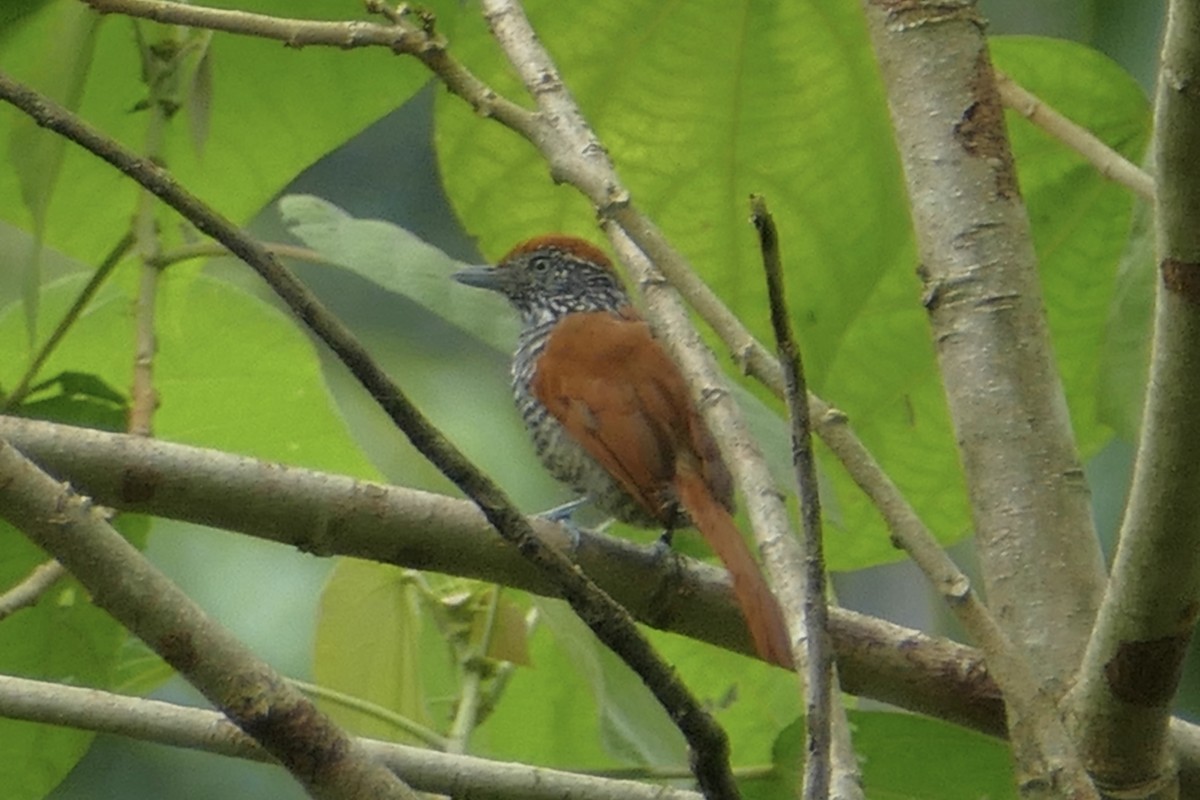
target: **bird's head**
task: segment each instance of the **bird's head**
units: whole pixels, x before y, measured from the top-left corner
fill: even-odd
[[[508,252],[496,266],[470,267],[456,272],[452,277],[461,283],[498,292],[506,297],[521,314],[526,325],[537,325],[574,312],[620,309],[629,304],[629,299],[609,259],[601,250],[585,240],[563,235],[545,235],[525,241]]]

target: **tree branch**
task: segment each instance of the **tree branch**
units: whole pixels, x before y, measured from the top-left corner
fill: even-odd
[[[22,580],[0,596],[0,621],[22,609],[35,605],[41,597],[61,579],[66,573],[63,566],[52,559],[37,566]]]
[[[925,297],[950,410],[963,461],[987,595],[1009,639],[1024,651],[1035,673],[1033,684],[1048,693],[1045,702],[1029,691],[1008,696],[1019,782],[1034,794],[1067,790],[1074,796],[1095,796],[1052,704],[1068,687],[1099,603],[1105,573],[1092,521],[1087,488],[1075,448],[1064,395],[1051,352],[1026,211],[1021,199],[983,30],[973,2],[919,1],[901,4],[867,0],[868,28],[880,63],[908,187],[926,291]]]
[[[544,595],[554,595],[554,585],[509,544],[497,538],[472,503],[401,487],[385,486],[209,450],[64,425],[0,416],[0,434],[61,480],[66,480],[108,507],[233,530],[321,555],[345,555],[500,583]],[[976,650],[836,607],[831,609],[830,632],[845,690],[998,735],[1005,731],[1000,695]],[[622,539],[583,532],[575,552],[579,566],[644,623],[747,654],[754,652],[724,571],[684,558],[674,583],[664,591],[661,558]],[[566,547],[569,536],[557,525],[535,519],[538,535]]]
[[[793,334],[784,292],[782,260],[776,227],[762,196],[751,196],[751,221],[758,233],[768,291],[771,320],[784,379],[791,427],[792,457],[802,518],[803,590],[800,632],[805,656],[803,662],[807,741],[802,797],[813,800],[861,794],[861,773],[854,755],[848,720],[840,700],[840,691],[828,633],[829,609],[826,598],[827,594],[820,499],[813,446],[807,386],[800,351]],[[784,563],[775,568],[784,571],[792,565]]]
[[[412,791],[375,763],[309,701],[215,622],[110,526],[90,500],[42,472],[4,440],[0,439],[0,514],[66,567],[92,595],[92,600],[155,650],[229,717],[280,761],[314,797],[335,800],[361,800],[365,798],[416,798]]]
[[[1154,197],[1154,179],[1147,173],[1115,151],[1088,130],[1076,124],[1005,74],[997,70],[996,77],[1000,98],[1004,105],[1019,113],[1045,132],[1082,156],[1103,176],[1127,187],[1144,200],[1152,201]]]
[[[270,755],[218,712],[94,690],[0,675],[0,716],[32,722],[66,726],[255,761],[273,761]],[[419,792],[496,800],[559,800],[565,796],[603,800],[619,796],[631,800],[698,800],[698,793],[634,781],[609,779],[451,754],[358,737],[356,745]]]
[[[1177,796],[1169,730],[1171,700],[1180,680],[1183,660],[1200,611],[1200,491],[1200,410],[1196,399],[1200,394],[1200,38],[1200,8],[1194,0],[1173,0],[1169,5],[1157,90],[1155,129],[1156,214],[1159,273],[1151,367],[1133,480],[1108,589],[1071,700],[1086,762],[1101,787],[1123,797],[1162,798]]]
[[[415,25],[400,20],[386,25],[360,21],[339,22],[289,19],[247,12],[178,4],[170,0],[81,0],[101,14],[115,13],[153,20],[160,23],[222,31],[281,41],[288,47],[299,48],[310,45],[322,45],[348,49],[364,47],[385,47],[396,53],[417,54],[424,50],[440,48],[445,44]]]

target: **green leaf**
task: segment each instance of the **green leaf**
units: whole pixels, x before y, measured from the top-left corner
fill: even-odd
[[[86,591],[73,579],[63,579],[52,587],[35,605],[17,612],[0,624],[0,673],[21,675],[87,687],[108,687],[119,648],[126,634],[112,618],[90,603]],[[6,757],[0,760],[0,777],[6,799],[43,798],[85,753],[95,733],[54,726],[0,719],[0,746]],[[6,523],[0,522],[0,586],[5,590],[25,578],[32,569],[46,560],[47,555]]]
[[[1137,442],[1142,416],[1142,407],[1149,370],[1155,300],[1156,271],[1153,214],[1149,204],[1139,201],[1135,207],[1133,230],[1119,264],[1111,312],[1106,325],[1102,354],[1098,412],[1102,421],[1111,426],[1125,442]]]
[[[29,251],[23,270],[25,274],[23,298],[26,312],[27,332],[31,338],[37,323],[37,293],[41,272],[40,266],[49,206],[61,174],[68,142],[61,136],[49,135],[30,118],[22,116],[16,120],[6,140],[8,145],[8,160],[19,185],[19,194],[32,220],[36,243]],[[73,111],[78,109],[95,46],[99,18],[80,4],[60,4],[52,25],[51,36],[57,46],[44,49],[35,63],[36,82],[49,94],[59,99],[66,108]]]
[[[1011,765],[1011,754],[1004,742],[946,723],[913,715],[894,713],[859,712],[851,714],[855,747],[862,760],[864,784],[868,797],[885,800],[962,800],[969,798],[1000,800],[1017,797]]]
[[[118,392],[100,377],[80,372],[64,372],[32,388],[30,395],[16,410],[17,415],[116,432],[125,430],[128,411],[127,398]]]
[[[865,795],[873,800],[1002,800],[1017,797],[1008,749],[1005,743],[953,725],[912,715],[888,712],[851,712],[849,714],[855,751],[860,761]],[[739,782],[748,800],[784,800],[798,796],[804,753],[804,724],[802,719],[781,733],[773,749],[773,772],[769,775]]]
[[[561,639],[546,626],[539,626],[530,642],[532,667],[515,669],[499,703],[472,737],[474,752],[494,758],[564,768],[627,766],[629,762],[619,760],[603,746],[599,734],[602,718],[586,676],[577,669],[577,660]],[[543,609],[554,601],[538,601],[538,608]]]
[[[321,595],[314,656],[314,678],[320,685],[343,692],[403,716],[427,727],[431,720],[422,683],[421,661],[423,650],[422,618],[413,585],[402,571],[392,566],[346,558],[339,559]],[[383,719],[332,701],[321,700],[320,705],[327,713],[357,734],[393,741],[412,741],[403,731]]]
[[[227,285],[182,267],[164,272],[159,291],[157,351],[154,380],[161,400],[153,422],[157,434],[172,441],[223,449],[261,458],[370,478],[376,474],[347,433],[330,400],[313,347],[287,316],[261,301]],[[131,385],[134,327],[131,315],[133,269],[104,286],[44,367],[47,373],[86,371],[112,388]],[[54,283],[42,291],[49,322],[57,319],[82,288],[86,277],[79,274]],[[17,337],[15,306],[0,309],[0,343]],[[13,383],[21,365],[0,362],[0,384]]]
[[[203,69],[211,69],[211,82],[202,70],[183,89],[208,94],[209,119],[203,154],[197,152],[186,121],[178,114],[170,124],[164,153],[166,165],[185,186],[235,220],[245,220],[308,165],[410,98],[428,79],[428,72],[413,60],[399,57],[380,47],[349,51],[328,47],[285,48],[281,43],[254,37],[215,33]],[[86,261],[96,260],[127,225],[139,190],[133,183],[90,154],[72,146],[66,153],[62,171],[71,176],[72,191],[56,196],[46,215],[45,242]],[[118,15],[103,16],[79,112],[89,123],[136,151],[143,148],[148,115],[130,112],[147,97],[129,20]],[[64,46],[54,38],[54,19],[61,9],[80,10],[91,21],[98,17],[72,0],[59,0],[27,15],[23,25],[9,33],[0,54],[0,68],[40,89],[53,88],[37,80],[35,66],[46,53],[60,59]],[[297,18],[362,18],[362,6],[329,3],[324,0],[249,0],[238,4],[241,10]],[[0,169],[0,219],[28,225],[14,175]],[[14,126],[26,124],[19,113],[9,107],[0,112],[0,141],[8,141]],[[455,4],[449,0],[434,0],[422,4],[449,17]],[[38,131],[38,139],[59,147],[60,138],[49,131]],[[179,98],[195,112],[201,99]],[[163,234],[177,234],[174,225]]]
[[[330,261],[367,279],[383,288],[407,298],[432,311],[464,331],[490,344],[515,342],[519,325],[516,316],[499,295],[464,286],[451,278],[452,273],[464,265],[397,225],[377,220],[362,220],[354,218],[333,204],[313,196],[291,195],[279,200],[280,212],[290,232]]]
[[[562,601],[536,599],[536,605],[545,624],[533,638],[533,667],[516,671],[499,707],[479,732],[476,743],[494,757],[572,768],[601,769],[611,765],[644,767],[649,772],[687,770],[687,749],[680,733],[656,699],[629,667],[599,642]],[[645,630],[655,647],[678,671],[683,682],[701,694],[699,698],[729,734],[735,766],[759,765],[767,761],[774,736],[795,719],[800,710],[794,675],[751,659],[674,635]]]
[[[600,736],[606,750],[615,758],[626,763],[658,767],[675,767],[687,764],[687,749],[682,735],[638,676],[610,650],[598,641],[592,632],[563,601],[539,600],[538,607],[546,624],[573,667],[583,679],[600,714]]]

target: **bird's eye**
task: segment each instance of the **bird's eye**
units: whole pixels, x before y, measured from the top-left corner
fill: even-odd
[[[537,273],[544,273],[551,269],[552,263],[549,257],[542,255],[531,257],[529,264],[530,269]]]

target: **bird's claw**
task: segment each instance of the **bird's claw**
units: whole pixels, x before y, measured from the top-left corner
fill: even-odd
[[[582,530],[574,521],[573,515],[577,509],[588,502],[588,497],[581,497],[550,509],[537,515],[538,517],[561,525],[568,535],[569,541],[569,551],[573,556],[578,550],[582,540]]]

